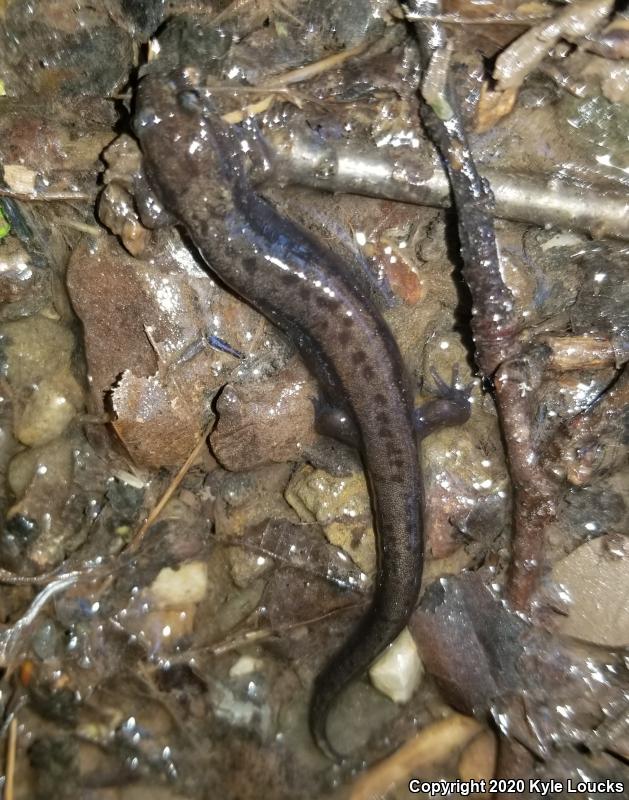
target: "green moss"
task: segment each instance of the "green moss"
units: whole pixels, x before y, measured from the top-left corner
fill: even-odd
[[[11,228],[10,224],[4,215],[0,207],[0,240],[7,236],[10,232]]]

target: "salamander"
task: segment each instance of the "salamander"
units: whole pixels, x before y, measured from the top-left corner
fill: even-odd
[[[347,266],[310,233],[282,215],[253,188],[248,171],[245,143],[235,127],[224,122],[212,101],[211,91],[203,87],[195,70],[182,69],[165,77],[150,73],[141,80],[137,96],[134,129],[143,154],[143,172],[159,203],[185,230],[211,271],[229,288],[264,315],[290,339],[318,381],[327,403],[339,411],[355,434],[371,493],[378,553],[375,587],[371,606],[357,628],[315,680],[310,719],[313,737],[325,754],[338,758],[327,737],[327,714],[346,684],[361,675],[405,626],[418,598],[423,567],[422,496],[418,443],[414,428],[413,392],[397,343],[373,300],[351,280]]]

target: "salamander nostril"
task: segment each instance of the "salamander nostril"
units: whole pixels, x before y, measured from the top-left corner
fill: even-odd
[[[193,89],[185,89],[178,94],[178,101],[181,108],[187,111],[198,111],[201,106],[201,99],[199,93]]]

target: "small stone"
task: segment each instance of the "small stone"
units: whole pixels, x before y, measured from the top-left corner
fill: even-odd
[[[402,632],[387,648],[371,667],[369,671],[369,675],[372,683],[376,688],[395,702],[402,704],[408,702],[421,683],[424,673],[424,668],[418,653],[416,643],[406,627]]]
[[[37,175],[34,171],[20,164],[5,164],[3,168],[5,183],[9,189],[18,194],[34,194]]]
[[[232,678],[250,674],[257,671],[261,671],[264,666],[264,662],[260,659],[243,655],[233,664],[229,671],[229,674]]]
[[[55,375],[41,381],[27,400],[17,418],[15,428],[15,434],[18,440],[27,446],[36,446],[46,444],[61,434],[74,418],[82,404],[83,397],[81,388],[70,372],[66,368]]]
[[[338,477],[320,469],[315,469],[306,465],[295,474],[285,492],[286,501],[295,509],[304,523],[316,521],[324,525],[344,517],[355,519],[361,516],[371,516],[369,497],[366,482],[363,475],[358,473],[347,477]]]
[[[35,481],[41,488],[37,491],[48,496],[53,486],[56,497],[61,493],[61,487],[69,487],[73,474],[72,444],[64,439],[48,444],[40,448],[32,448],[23,450],[15,455],[9,463],[8,474],[8,483],[12,492],[18,499],[22,498]]]
[[[7,378],[12,387],[16,390],[39,383],[43,378],[55,375],[59,371],[68,367],[75,344],[73,333],[65,326],[41,314],[5,323],[0,327],[0,333],[6,337],[5,353],[7,366]]]
[[[478,133],[483,133],[492,129],[501,119],[510,114],[514,107],[518,94],[517,88],[507,88],[503,90],[493,91],[489,89],[486,82],[482,87],[478,106],[476,111],[475,128]]]
[[[42,661],[53,658],[59,655],[61,648],[61,634],[56,624],[51,620],[45,620],[39,626],[34,633],[32,639],[32,646],[35,653]]]
[[[207,565],[203,562],[195,561],[181,565],[177,570],[169,567],[163,568],[158,574],[148,591],[151,601],[156,609],[172,609],[184,605],[199,603],[206,596],[208,581]]]
[[[375,571],[376,561],[371,506],[366,482],[362,472],[345,477],[334,476],[325,471],[306,465],[295,473],[285,492],[285,498],[304,522],[317,522],[322,525],[326,538],[334,545],[344,550],[365,573],[371,574]]]

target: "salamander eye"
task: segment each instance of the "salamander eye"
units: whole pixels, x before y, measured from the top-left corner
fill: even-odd
[[[201,99],[199,93],[193,89],[187,89],[178,93],[178,101],[181,108],[187,111],[193,112],[198,111],[201,107]]]

